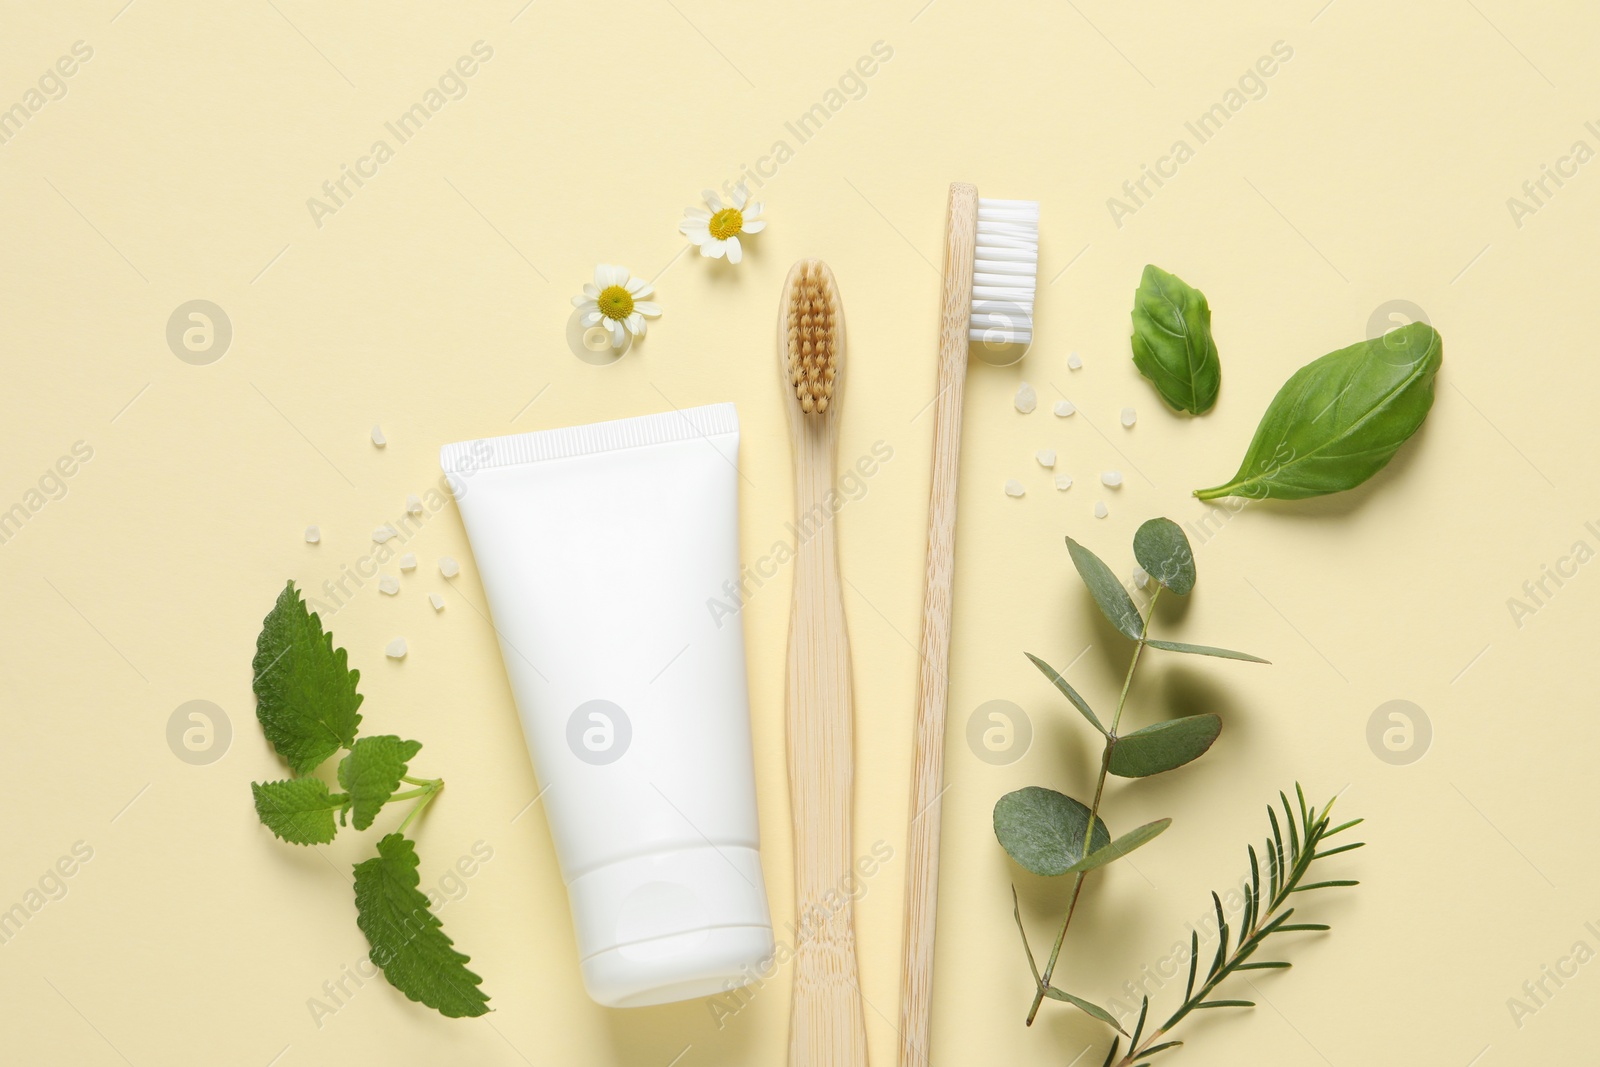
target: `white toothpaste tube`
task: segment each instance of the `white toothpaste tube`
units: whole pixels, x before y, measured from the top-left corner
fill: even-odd
[[[771,961],[774,945],[760,859],[742,624],[737,615],[711,613],[706,604],[739,580],[737,489],[738,420],[731,403],[615,421],[446,445],[440,462],[453,487],[470,474],[470,492],[457,491],[458,503],[487,599],[568,892],[583,980],[591,998],[613,1008],[650,1005],[715,994],[750,981]]]

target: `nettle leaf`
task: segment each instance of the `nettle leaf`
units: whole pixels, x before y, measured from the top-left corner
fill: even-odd
[[[1111,773],[1121,777],[1144,777],[1175,769],[1201,756],[1210,748],[1222,729],[1221,719],[1216,714],[1202,714],[1155,724],[1117,739],[1113,747],[1109,768]]]
[[[1171,818],[1164,818],[1144,825],[1119,837],[1103,848],[1097,849],[1077,862],[1069,869],[1070,873],[1092,870],[1109,863],[1126,855],[1157,837],[1171,825]]]
[[[1067,536],[1066,540],[1071,557],[1081,577],[1104,614],[1121,633],[1138,641],[1143,633],[1143,620],[1123,584],[1094,553]]]
[[[1053,668],[1043,661],[1030,653],[1024,654],[1083,715],[1100,733],[1105,734],[1107,731],[1083,697]]]
[[[343,794],[331,794],[325,782],[315,778],[300,778],[263,783],[251,783],[257,815],[276,837],[286,842],[305,845],[331,842],[336,835],[335,812],[348,804],[350,798]]]
[[[1063,875],[1083,857],[1090,809],[1078,801],[1059,792],[1041,787],[1027,787],[1002,796],[996,805],[993,816],[995,834],[1004,849],[1021,866],[1033,873],[1045,876]],[[1090,851],[1098,850],[1110,842],[1110,835],[1103,821],[1096,817]]]
[[[356,690],[360,672],[348,668],[346,650],[333,647],[331,633],[324,634],[318,616],[308,610],[291,580],[264,621],[253,663],[253,687],[257,700],[257,717],[267,738],[295,775],[305,775],[339,750],[352,745],[361,719],[357,710],[363,698]]]
[[[377,856],[354,865],[357,923],[371,944],[371,960],[381,968],[389,982],[409,998],[433,1008],[449,1018],[486,1014],[488,998],[480,989],[481,978],[466,968],[470,958],[454,949],[439,920],[429,909],[427,899],[419,890],[418,859],[413,843],[397,832],[380,840]]]
[[[1420,428],[1433,403],[1435,378],[1442,362],[1442,338],[1430,325],[1416,321],[1379,337],[1324,355],[1298,370],[1277,393],[1261,420],[1237,473],[1226,484],[1194,492],[1201,500],[1227,496],[1298,499],[1347,490],[1361,484],[1385,466],[1402,444]]]
[[[1181,596],[1186,596],[1193,589],[1196,579],[1196,569],[1192,550],[1186,535],[1176,522],[1167,518],[1155,518],[1142,523],[1135,535],[1133,544],[1135,556],[1141,568],[1162,586]]]
[[[1154,265],[1146,265],[1136,294],[1132,313],[1133,333],[1131,341],[1135,366],[1155,387],[1165,402],[1174,408],[1200,415],[1214,407],[1220,387],[1220,362],[1210,327],[1211,311],[1203,293]]]
[[[1153,639],[1147,639],[1146,643],[1149,647],[1176,652],[1210,656],[1259,663],[1271,663],[1268,660],[1243,652],[1209,646]]]
[[[348,791],[352,800],[351,821],[355,829],[362,830],[370,826],[379,811],[398,788],[409,762],[422,747],[420,742],[402,739],[394,735],[377,735],[358,739],[338,767],[338,781]]]

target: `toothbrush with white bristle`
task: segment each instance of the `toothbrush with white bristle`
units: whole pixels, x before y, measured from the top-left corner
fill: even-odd
[[[933,469],[930,501],[927,570],[915,728],[913,777],[908,838],[907,894],[901,992],[900,1067],[928,1067],[929,1041],[937,894],[945,718],[947,698],[959,450],[963,397],[969,346],[1027,346],[1033,337],[1033,309],[1037,286],[1039,204],[1034,201],[980,199],[972,184],[952,183],[949,193],[946,252],[939,338]]]

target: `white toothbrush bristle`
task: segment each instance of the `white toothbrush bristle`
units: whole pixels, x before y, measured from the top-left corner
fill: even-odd
[[[1031,344],[1038,268],[1038,236],[1039,202],[1033,201],[979,198],[969,340],[993,347]]]

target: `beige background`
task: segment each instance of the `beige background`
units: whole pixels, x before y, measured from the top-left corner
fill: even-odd
[[[1092,701],[1110,703],[1129,649],[1095,617],[1061,543],[1069,532],[1127,573],[1132,532],[1146,517],[1203,518],[1189,491],[1231,475],[1264,405],[1295,366],[1363,337],[1374,309],[1396,297],[1418,303],[1447,339],[1437,402],[1424,432],[1370,485],[1337,499],[1247,508],[1197,549],[1201,580],[1187,612],[1159,613],[1160,633],[1254,650],[1274,666],[1156,658],[1134,688],[1131,721],[1218,709],[1228,728],[1205,761],[1154,782],[1112,784],[1105,809],[1114,830],[1170,813],[1169,834],[1090,884],[1059,979],[1102,1002],[1167,953],[1264,830],[1264,802],[1296,779],[1368,820],[1369,849],[1330,863],[1364,886],[1306,904],[1336,929],[1292,947],[1295,970],[1256,979],[1257,1010],[1195,1019],[1172,1062],[1514,1064],[1567,1059],[1589,1048],[1600,966],[1584,967],[1518,1027],[1506,1002],[1583,942],[1600,950],[1591,778],[1597,751],[1592,637],[1600,580],[1583,568],[1518,628],[1506,602],[1581,541],[1600,548],[1593,434],[1592,238],[1600,215],[1599,163],[1580,170],[1517,227],[1505,201],[1582,139],[1597,149],[1596,12],[1587,4],[1240,0],[1196,19],[1189,4],[901,2],[745,5],[719,0],[411,6],[109,2],[8,8],[0,41],[0,108],[18,102],[77,40],[94,53],[0,150],[0,349],[7,373],[0,430],[0,507],[18,503],[78,440],[94,454],[1,550],[5,713],[0,909],[12,906],[81,840],[94,854],[0,951],[8,1062],[327,1065],[371,1054],[395,1063],[777,1064],[786,1056],[787,972],[719,1028],[705,1002],[617,1013],[585,999],[550,843],[535,792],[470,553],[453,506],[430,519],[412,546],[424,562],[394,599],[368,585],[329,624],[361,672],[367,726],[424,740],[416,768],[450,783],[418,831],[427,886],[481,840],[494,852],[442,915],[498,1009],[480,1021],[445,1021],[372,981],[318,1026],[307,1002],[364,956],[346,876],[374,835],[307,852],[274,842],[252,817],[247,782],[282,773],[254,722],[248,667],[259,622],[286,577],[313,589],[371,550],[368,533],[435,481],[440,443],[733,399],[744,423],[742,525],[747,560],[767,550],[790,513],[790,468],[770,345],[779,282],[795,257],[822,255],[839,275],[851,326],[843,458],[885,441],[895,454],[839,519],[857,672],[858,850],[880,839],[896,851],[860,902],[861,965],[874,1062],[893,1061],[911,706],[919,622],[942,210],[949,180],[1044,204],[1039,342],[1020,367],[975,367],[967,395],[934,1039],[939,1063],[1097,1064],[1105,1028],[1056,1004],[1025,1030],[1029,982],[1009,910],[1013,869],[988,829],[995,798],[1028,783],[1088,793],[1093,757],[1084,726],[1021,657],[1025,648],[1061,664]],[[1167,413],[1127,359],[1130,293],[1152,260],[1208,293],[1225,370],[1220,404],[1198,421]],[[758,592],[746,614],[766,869],[777,916],[792,906],[781,692],[789,574]],[[655,277],[665,314],[625,360],[601,369],[576,360],[563,340],[569,302],[599,260]],[[771,222],[738,269],[681,254],[681,210],[784,140],[795,152],[759,192]],[[480,39],[494,58],[319,229],[305,204]],[[1281,40],[1294,57],[1120,229],[1106,205]],[[168,350],[164,324],[177,305],[200,297],[226,309],[235,337],[219,362],[193,367]],[[980,762],[964,741],[973,708],[1000,698],[1026,709],[1033,746],[1008,767]],[[1419,704],[1435,729],[1425,759],[1393,767],[1368,749],[1367,719],[1392,698]],[[180,762],[165,739],[174,708],[212,700],[232,722],[232,746],[209,766]],[[807,144],[785,130],[880,40],[894,53]],[[1018,878],[1035,944],[1051,935],[1065,886]],[[1048,446],[1079,484],[1059,494],[1032,454]],[[1039,388],[1040,410],[1021,417],[1010,399],[1021,379]],[[465,565],[447,584],[433,563],[447,553]],[[402,664],[381,651],[401,634],[413,650]],[[1064,394],[1082,414],[1058,420],[1048,410]]]

